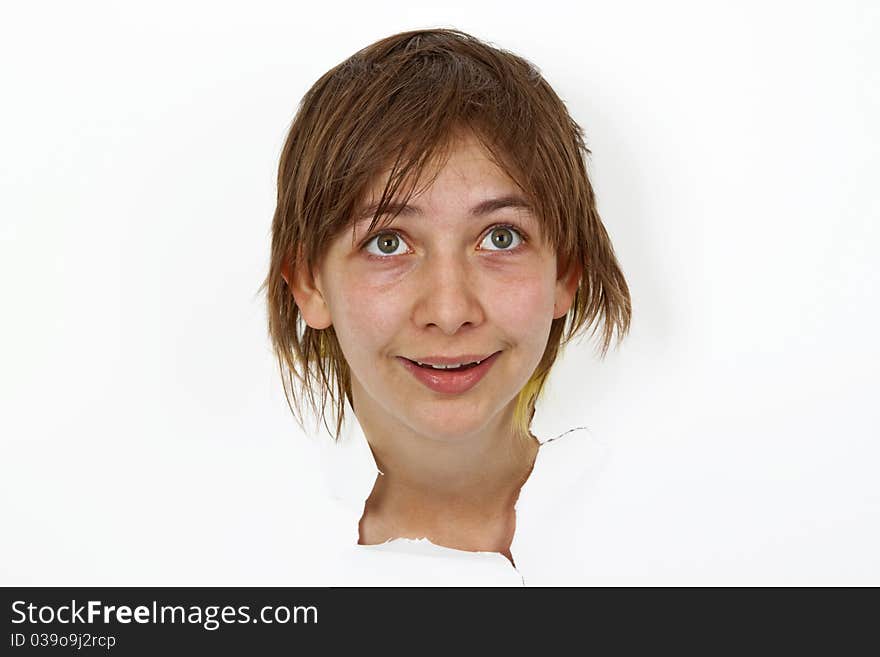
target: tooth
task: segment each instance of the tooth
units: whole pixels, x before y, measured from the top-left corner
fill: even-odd
[[[417,364],[430,367],[434,369],[443,369],[441,370],[458,368],[464,365],[469,365],[478,364],[483,361],[476,361],[468,363],[461,363],[449,365],[434,365],[418,362],[420,361],[414,361],[418,363]]]

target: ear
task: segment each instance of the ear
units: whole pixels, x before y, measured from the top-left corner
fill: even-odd
[[[570,309],[574,299],[582,274],[582,268],[576,260],[572,259],[571,263],[566,272],[558,279],[556,284],[554,312],[553,319],[557,319],[564,316]]]
[[[291,260],[284,260],[281,269],[281,274],[292,294],[304,320],[309,327],[320,330],[325,329],[332,325],[329,309],[323,293],[319,273],[314,276],[310,274],[303,258],[298,257],[295,266]]]

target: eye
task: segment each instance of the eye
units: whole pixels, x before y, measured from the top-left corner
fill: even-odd
[[[513,251],[524,242],[526,241],[525,236],[515,227],[508,225],[499,225],[493,227],[487,234],[484,243],[487,239],[494,246],[498,246],[500,251]],[[518,243],[514,243],[514,234],[519,241]],[[513,248],[510,247],[513,242]],[[495,249],[489,249],[490,251]]]
[[[395,232],[387,231],[378,234],[367,241],[363,246],[371,257],[382,259],[383,258],[401,254],[395,253],[401,244],[405,244],[400,238],[399,234]],[[371,251],[368,247],[375,243],[379,249],[378,253]]]

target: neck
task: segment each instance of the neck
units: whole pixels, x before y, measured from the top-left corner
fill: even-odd
[[[367,511],[375,515],[396,519],[395,524],[412,527],[432,523],[457,522],[487,522],[511,511],[522,487],[532,469],[540,445],[533,435],[527,443],[515,437],[509,429],[513,407],[512,403],[504,411],[473,433],[446,440],[420,434],[405,426],[390,427],[376,421],[386,416],[373,417],[365,408],[357,416],[381,472],[367,505]]]

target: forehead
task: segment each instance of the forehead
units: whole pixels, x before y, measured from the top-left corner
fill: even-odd
[[[404,203],[405,195],[398,192],[386,205],[385,212],[405,217],[423,214],[424,201],[435,192],[451,192],[446,199],[455,203],[468,204],[470,214],[477,216],[485,215],[502,208],[511,207],[526,210],[531,209],[527,196],[502,168],[495,163],[490,154],[474,134],[468,132],[457,134],[450,142],[448,150],[436,157],[424,167],[419,180],[409,181],[413,192],[408,203]],[[353,223],[359,223],[373,218],[388,184],[391,171],[390,165],[375,176],[355,209],[351,218]]]

